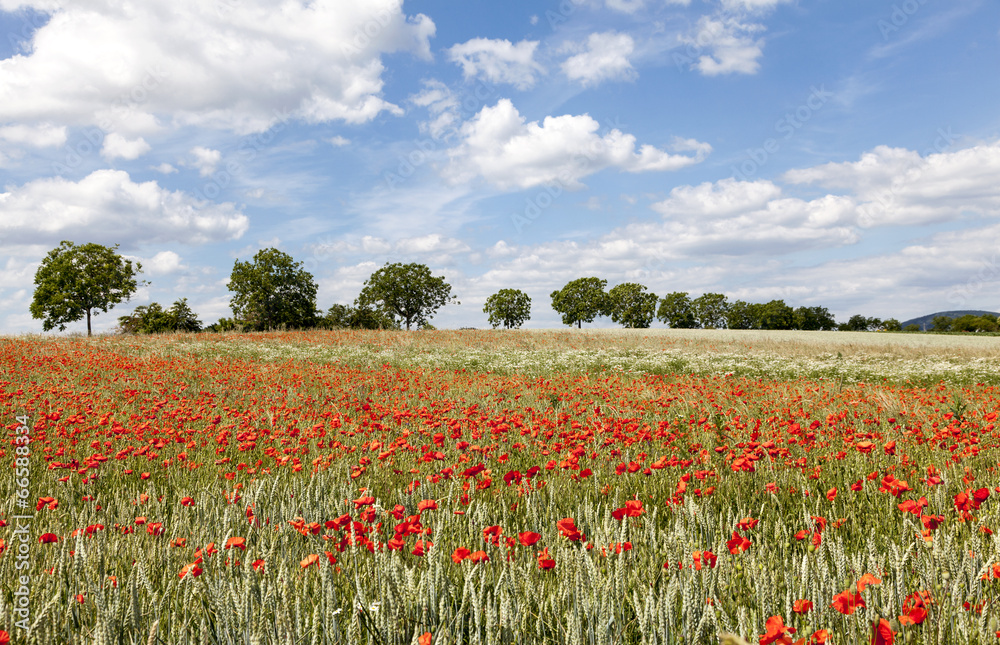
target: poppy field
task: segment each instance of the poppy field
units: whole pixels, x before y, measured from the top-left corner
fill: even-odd
[[[929,644],[1000,643],[1000,389],[988,367],[863,380],[846,368],[838,374],[731,368],[669,369],[675,354],[663,369],[639,369],[654,355],[632,347],[587,358],[583,367],[560,363],[585,337],[565,331],[554,340],[524,332],[312,332],[303,333],[0,339],[0,417],[6,433],[0,459],[0,643],[362,643],[367,644],[634,643]],[[445,360],[457,342],[476,353]],[[417,336],[422,346],[397,351]],[[521,362],[498,368],[515,353]]]

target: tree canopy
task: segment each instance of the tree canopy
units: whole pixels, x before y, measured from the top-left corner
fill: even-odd
[[[614,322],[628,328],[649,328],[655,316],[658,300],[657,295],[648,291],[646,287],[637,283],[624,283],[616,286],[610,290],[607,297],[608,305],[611,317]]]
[[[202,331],[202,323],[188,305],[186,298],[181,298],[175,302],[169,310],[164,310],[159,303],[154,302],[149,305],[137,307],[131,314],[118,318],[120,329],[127,333],[163,333],[183,331],[190,332]]]
[[[372,274],[366,281],[356,303],[357,307],[370,307],[384,311],[401,320],[408,331],[414,323],[424,327],[437,311],[446,304],[454,301],[451,292],[451,287],[442,276],[433,276],[426,265],[414,263],[388,263]]]
[[[93,243],[78,246],[70,241],[64,241],[43,259],[35,275],[35,289],[32,302],[29,308],[33,318],[43,320],[43,330],[48,331],[58,326],[60,331],[65,330],[67,324],[86,317],[88,336],[92,335],[91,317],[99,312],[104,313],[123,300],[129,300],[139,286],[135,276],[143,270],[141,264],[124,259],[117,253],[118,245],[108,247]]]
[[[686,292],[673,292],[664,297],[657,312],[657,318],[672,328],[696,328],[697,324],[691,300]]]
[[[249,329],[264,330],[285,327],[305,328],[314,326],[317,319],[316,302],[317,288],[312,275],[304,270],[301,263],[295,262],[291,256],[274,248],[259,250],[250,262],[235,261],[228,288],[233,294],[230,303],[235,318]]]
[[[530,318],[531,300],[527,293],[514,289],[502,289],[485,300],[483,311],[488,314],[488,321],[493,328],[503,326],[507,329],[519,328]]]
[[[590,323],[599,315],[608,315],[608,305],[607,294],[603,291],[608,281],[594,277],[584,277],[569,282],[561,290],[553,291],[550,295],[553,309],[561,314],[563,324],[571,326],[576,324],[579,329],[583,322]]]

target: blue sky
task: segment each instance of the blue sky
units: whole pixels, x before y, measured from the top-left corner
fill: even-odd
[[[901,319],[951,307],[1000,310],[1000,111],[1000,8],[994,1],[566,0],[560,2],[261,0],[0,0],[0,131],[0,333],[41,331],[28,312],[34,274],[44,254],[63,240],[120,245],[121,253],[142,260],[149,286],[94,322],[103,331],[136,305],[187,298],[205,324],[230,315],[226,283],[234,262],[273,245],[303,262],[319,284],[319,308],[353,301],[366,277],[386,262],[423,262],[448,279],[462,304],[446,306],[432,321],[439,327],[486,327],[481,303],[500,288],[522,288],[534,299],[530,327],[560,326],[547,294],[570,280],[595,274],[613,285],[636,280],[659,294],[721,292],[733,299],[827,306],[841,321],[855,313]]]

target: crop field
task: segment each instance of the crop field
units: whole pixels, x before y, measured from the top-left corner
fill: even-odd
[[[0,417],[6,432],[0,462],[0,643],[441,644],[919,643],[930,644],[1000,643],[1000,338],[861,333],[668,331],[352,332],[0,338]]]

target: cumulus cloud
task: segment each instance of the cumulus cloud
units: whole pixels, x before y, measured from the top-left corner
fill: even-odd
[[[1000,187],[995,179],[1000,175],[1000,140],[949,152],[933,152],[922,156],[917,151],[880,146],[864,154],[855,162],[830,163],[810,168],[789,171],[783,176],[786,181],[797,184],[815,184],[825,188],[852,193],[861,204],[859,223],[864,226],[914,224],[948,220],[970,213],[995,217],[1000,216]],[[953,138],[949,133],[942,133],[939,141],[942,146]]]
[[[162,174],[173,174],[179,171],[172,165],[165,162],[158,165],[150,168]]]
[[[99,170],[76,182],[57,177],[34,180],[0,194],[0,240],[22,244],[46,242],[55,243],[65,239],[87,240],[127,244],[174,242],[198,244],[239,238],[249,227],[248,218],[231,203],[206,203],[180,191],[172,192],[161,187],[154,181],[134,183],[125,171]]]
[[[190,151],[194,158],[191,165],[199,170],[200,176],[210,176],[217,166],[221,159],[221,152],[217,150],[207,148],[200,146],[196,146]]]
[[[537,75],[545,73],[544,68],[533,59],[538,45],[538,41],[523,41],[513,44],[508,40],[476,38],[463,43],[455,45],[448,50],[449,59],[462,67],[465,78],[483,78],[494,83],[510,84],[520,90],[530,89],[536,83]]]
[[[633,53],[635,46],[634,40],[627,34],[611,31],[602,33],[591,33],[584,46],[584,51],[565,60],[562,65],[562,70],[570,80],[579,82],[586,86],[593,86],[609,80],[622,81],[633,80],[638,76],[628,57]]]
[[[335,147],[343,147],[348,145],[352,142],[343,136],[337,135],[327,140]]]
[[[288,117],[314,123],[338,120],[354,123],[367,122],[383,111],[399,113],[399,108],[382,98],[382,54],[403,51],[430,59],[429,39],[435,34],[435,25],[426,15],[406,16],[399,0],[370,0],[360,3],[331,0],[273,2],[269,0],[241,0],[238,10],[226,11],[228,4],[198,0],[146,0],[136,3],[104,2],[72,2],[68,0],[21,0],[4,4],[51,14],[48,22],[34,33],[29,50],[0,61],[0,123],[95,125],[109,132],[136,135],[161,127],[160,115],[170,114],[175,125],[195,124],[246,133],[261,131]]]
[[[19,124],[0,127],[0,140],[13,144],[34,147],[56,147],[64,145],[67,140],[67,129],[63,126],[57,126],[50,123],[42,123],[35,125]]]
[[[701,52],[691,65],[705,76],[712,76],[737,73],[744,74],[756,74],[760,66],[759,60],[763,54],[764,39],[756,36],[765,29],[761,24],[749,23],[733,17],[720,17],[704,16],[699,19],[694,37],[683,39],[686,44],[695,46],[695,51]]]
[[[133,160],[145,154],[151,150],[151,146],[141,137],[133,140],[128,139],[117,133],[112,132],[104,138],[101,154],[104,159],[109,161],[118,158],[122,158],[128,160]]]
[[[180,256],[176,253],[172,251],[162,251],[149,258],[145,259],[139,258],[143,266],[143,272],[151,276],[160,276],[175,273],[188,267],[182,264]]]
[[[606,168],[613,167],[630,172],[676,170],[702,161],[711,150],[711,145],[690,140],[676,140],[675,151],[694,151],[695,155],[673,154],[648,144],[637,147],[635,137],[615,129],[604,135],[598,134],[599,123],[588,115],[548,116],[541,122],[526,122],[509,99],[502,99],[496,106],[484,108],[461,128],[462,143],[449,151],[450,161],[443,171],[446,178],[453,183],[468,182],[480,176],[502,189],[521,189],[539,185],[557,184],[567,188],[580,188],[582,178]]]

